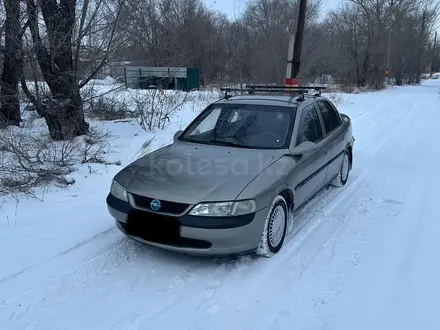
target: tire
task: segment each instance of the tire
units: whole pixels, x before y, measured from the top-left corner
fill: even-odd
[[[348,180],[351,166],[350,161],[350,157],[349,152],[350,151],[346,150],[343,156],[340,169],[337,176],[336,177],[330,184],[336,187],[340,187],[345,186]]]
[[[264,225],[259,245],[256,254],[260,256],[269,258],[278,253],[281,249],[283,245],[287,229],[288,221],[288,209],[286,200],[279,194],[274,200],[272,204]]]

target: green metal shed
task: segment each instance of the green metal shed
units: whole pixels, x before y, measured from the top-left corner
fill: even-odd
[[[200,88],[200,68],[172,67],[124,67],[126,88],[141,89],[154,89],[152,88],[174,89],[188,91]]]

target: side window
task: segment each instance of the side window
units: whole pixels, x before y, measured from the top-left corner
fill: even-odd
[[[322,115],[327,134],[331,132],[342,124],[339,117],[336,113],[331,105],[327,102],[323,101],[318,101],[317,104],[319,108]]]
[[[297,145],[303,142],[308,141],[313,142],[317,142],[323,138],[323,134],[320,121],[318,115],[314,106],[313,105],[305,108],[301,116],[300,125],[297,142]]]

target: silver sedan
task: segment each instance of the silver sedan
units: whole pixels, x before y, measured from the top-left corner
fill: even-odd
[[[295,98],[290,95],[265,95],[251,94],[224,98],[210,105],[193,120],[185,130],[176,132],[173,143],[138,159],[120,171],[114,178],[107,199],[108,210],[115,220],[118,228],[128,237],[143,243],[174,251],[202,255],[227,255],[253,252],[269,258],[282,248],[288,225],[295,210],[312,198],[323,188],[329,185],[342,186],[346,184],[353,162],[353,149],[354,141],[350,118],[340,113],[331,101],[319,95]]]

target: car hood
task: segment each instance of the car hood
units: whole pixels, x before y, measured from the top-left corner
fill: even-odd
[[[285,153],[281,150],[258,150],[206,145],[179,142],[158,150],[137,160],[120,173],[116,179],[122,184],[126,186],[128,192],[152,198],[189,204],[196,204],[202,201],[211,201],[234,200],[246,186],[266,168],[275,162]]]

